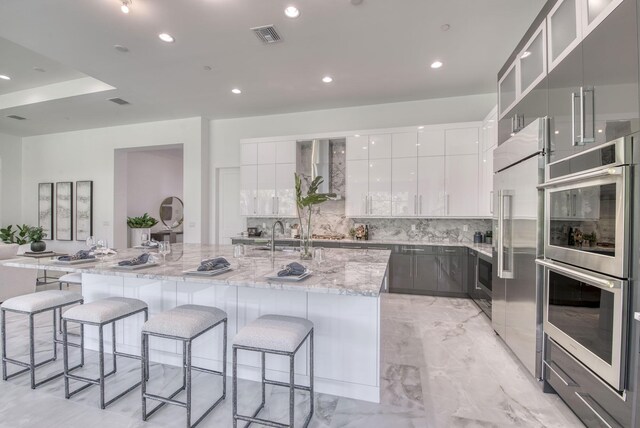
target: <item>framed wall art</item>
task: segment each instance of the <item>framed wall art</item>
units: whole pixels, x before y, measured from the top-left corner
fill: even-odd
[[[76,181],[76,240],[81,241],[86,241],[89,237],[93,235],[93,181]]]
[[[38,183],[38,226],[42,228],[45,234],[44,239],[49,240],[54,239],[53,233],[54,211],[54,183]]]
[[[58,182],[56,185],[56,218],[55,231],[56,229],[56,240],[69,241],[73,239],[73,182]]]

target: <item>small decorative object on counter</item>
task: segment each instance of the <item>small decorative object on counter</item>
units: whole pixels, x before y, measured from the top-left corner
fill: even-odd
[[[364,240],[368,241],[369,239],[369,230],[368,225],[365,225]]]
[[[293,224],[290,230],[291,238],[296,239],[294,238],[299,238],[299,225],[297,224]]]
[[[492,244],[492,232],[493,231],[489,230],[485,232],[484,243],[488,244]]]
[[[28,228],[28,236],[31,241],[30,248],[32,252],[42,252],[46,250],[46,243],[42,240],[47,236],[42,227],[38,226],[39,227],[32,227]]]
[[[478,231],[474,233],[474,237],[473,240],[474,244],[478,244],[483,243],[483,236],[481,232]]]
[[[350,228],[348,233],[350,238],[353,239],[357,238],[356,237],[356,230],[353,226],[352,228]]]
[[[365,235],[365,227],[362,225],[358,225],[355,229],[355,238],[358,240],[363,240]]]
[[[257,227],[248,227],[247,229],[248,237],[257,237],[261,236],[261,233],[259,232]]]

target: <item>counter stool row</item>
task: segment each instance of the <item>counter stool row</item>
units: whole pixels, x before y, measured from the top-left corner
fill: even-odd
[[[0,304],[3,380],[7,380],[26,372],[30,373],[32,389],[57,378],[64,377],[66,399],[94,385],[100,385],[100,405],[102,409],[140,386],[142,394],[142,417],[145,421],[166,404],[184,407],[186,411],[186,426],[190,428],[196,426],[226,398],[227,350],[227,314],[219,308],[199,305],[183,305],[148,318],[148,305],[139,299],[116,297],[105,298],[85,304],[82,295],[70,291],[50,290],[12,298]],[[233,428],[237,427],[239,421],[246,422],[245,428],[254,423],[275,427],[294,427],[295,414],[294,409],[295,389],[310,392],[310,410],[302,426],[307,428],[314,411],[313,362],[313,323],[303,318],[274,315],[265,315],[246,325],[236,336],[233,342]],[[182,386],[167,397],[146,391],[150,368],[149,353],[149,337],[177,340],[183,344],[182,361],[183,379]],[[239,350],[261,353],[261,404],[251,416],[238,414],[237,357]],[[222,372],[192,365],[192,344],[194,340],[216,327],[222,328],[222,343],[223,357]],[[192,374],[194,370],[222,377],[222,394],[192,425]],[[29,358],[28,362],[7,357],[7,337],[6,312],[27,315],[29,325]],[[105,379],[117,372],[117,356],[141,360],[141,380],[107,401],[105,397]],[[117,350],[115,322],[143,313],[145,321],[141,333],[141,356],[124,353]],[[266,384],[289,388],[289,423],[285,424],[257,417],[266,404]],[[35,363],[35,338],[34,315],[51,311],[53,326],[53,356],[41,362]],[[84,325],[98,327],[98,341],[99,373],[97,379],[76,375],[74,371],[84,366]],[[266,354],[284,355],[289,359],[290,372],[289,383],[266,379]],[[310,386],[296,385],[294,381],[294,362],[296,353],[307,340],[309,342],[310,358]],[[39,381],[36,380],[36,369],[57,359],[57,344],[63,344],[63,370]],[[112,354],[112,369],[105,374],[104,339],[104,327],[111,324]],[[78,324],[80,328],[80,343],[69,342],[68,323]],[[80,348],[80,364],[69,367],[69,347]],[[8,376],[7,362],[24,368]],[[70,391],[70,380],[80,381],[86,384]],[[153,409],[147,410],[147,400],[159,402]],[[174,398],[184,390],[186,397],[185,401],[179,401]],[[58,337],[58,330],[62,330],[62,338]]]

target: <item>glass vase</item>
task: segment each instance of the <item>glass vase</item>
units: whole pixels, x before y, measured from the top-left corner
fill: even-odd
[[[312,260],[312,251],[311,228],[310,223],[305,226],[301,225],[300,234],[300,260]]]

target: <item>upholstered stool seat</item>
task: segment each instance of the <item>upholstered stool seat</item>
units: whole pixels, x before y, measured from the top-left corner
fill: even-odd
[[[82,275],[81,273],[77,273],[73,272],[75,273],[68,273],[58,278],[59,288],[61,291],[62,289],[62,285],[66,283],[67,287],[72,284],[75,285],[81,285],[82,283]]]
[[[186,426],[189,428],[197,426],[226,396],[227,336],[227,315],[223,310],[213,307],[198,305],[182,305],[154,316],[144,324],[142,331],[142,360],[143,364],[142,377],[142,418],[145,422],[149,417],[166,404],[178,405],[186,408]],[[183,346],[183,383],[181,387],[167,397],[161,396],[147,392],[146,388],[149,375],[149,336],[172,339],[181,341]],[[222,358],[222,370],[218,371],[192,366],[192,340],[223,323]],[[192,413],[191,386],[192,370],[222,376],[222,395],[192,424]],[[147,399],[161,402],[154,408],[147,413]],[[186,401],[182,402],[173,398],[182,391],[186,391]]]
[[[62,318],[74,322],[98,324],[103,324],[108,323],[115,319],[135,313],[139,312],[147,308],[147,304],[140,300],[131,298],[117,297],[109,297],[69,309],[64,314]]]
[[[243,328],[236,336],[233,341],[233,345],[244,347],[266,349],[271,351],[286,352],[290,353],[295,351],[308,335],[313,327],[313,323],[305,319],[296,317],[275,315],[265,315],[250,323]]]
[[[81,294],[67,291],[53,290],[48,290],[24,295],[11,298],[2,303],[1,308],[9,310],[19,312],[29,313],[50,310],[55,307],[67,305],[81,301],[83,298]]]
[[[227,318],[227,314],[223,310],[213,307],[198,305],[183,305],[154,316],[143,325],[143,332],[175,337],[175,338],[190,339],[195,337],[201,334]]]
[[[148,307],[144,301],[136,299],[120,297],[110,297],[91,302],[85,305],[74,307],[66,311],[63,315],[64,375],[65,381],[65,398],[69,399],[74,395],[93,385],[100,385],[100,405],[102,409],[140,386],[140,381],[106,402],[105,398],[105,378],[117,372],[117,356],[141,360],[142,357],[117,351],[116,322],[120,320],[144,312],[145,323],[148,318]],[[69,369],[68,334],[68,322],[79,323],[82,329],[85,324],[98,327],[98,334],[99,377],[94,379],[71,374]],[[104,334],[103,327],[108,324],[112,324],[112,361],[113,367],[111,371],[105,374],[104,351]],[[87,384],[70,392],[69,380],[81,381]]]
[[[233,427],[236,428],[239,420],[247,422],[245,427],[255,423],[275,427],[294,428],[295,389],[303,390],[310,392],[310,410],[303,424],[305,428],[309,425],[314,409],[314,392],[313,385],[314,370],[313,323],[303,318],[278,315],[264,315],[243,327],[233,340]],[[237,359],[238,350],[261,352],[262,372],[262,402],[252,416],[238,414]],[[289,423],[285,424],[257,417],[265,405],[265,388],[267,384],[289,388]],[[289,358],[289,382],[282,382],[266,379],[265,357],[267,353],[285,356]],[[309,386],[295,385],[295,354],[308,338],[309,344]]]
[[[54,374],[36,383],[35,374],[36,368],[53,361],[57,360],[57,344],[64,342],[57,337],[56,321],[60,318],[63,307],[83,303],[83,295],[67,291],[51,290],[13,297],[0,304],[1,320],[2,361],[3,379],[6,380],[29,371],[31,376],[31,388],[35,388],[40,385],[63,375],[62,371]],[[7,357],[6,322],[6,312],[12,312],[29,316],[29,362],[22,361]],[[35,340],[34,315],[50,311],[53,316],[53,357],[37,363],[35,361]],[[81,348],[81,363],[69,370],[75,370],[83,365],[84,354],[82,350],[83,346],[83,331],[81,331],[81,341],[79,345],[74,343],[69,345]],[[8,374],[7,362],[19,366],[24,368],[10,375]]]

